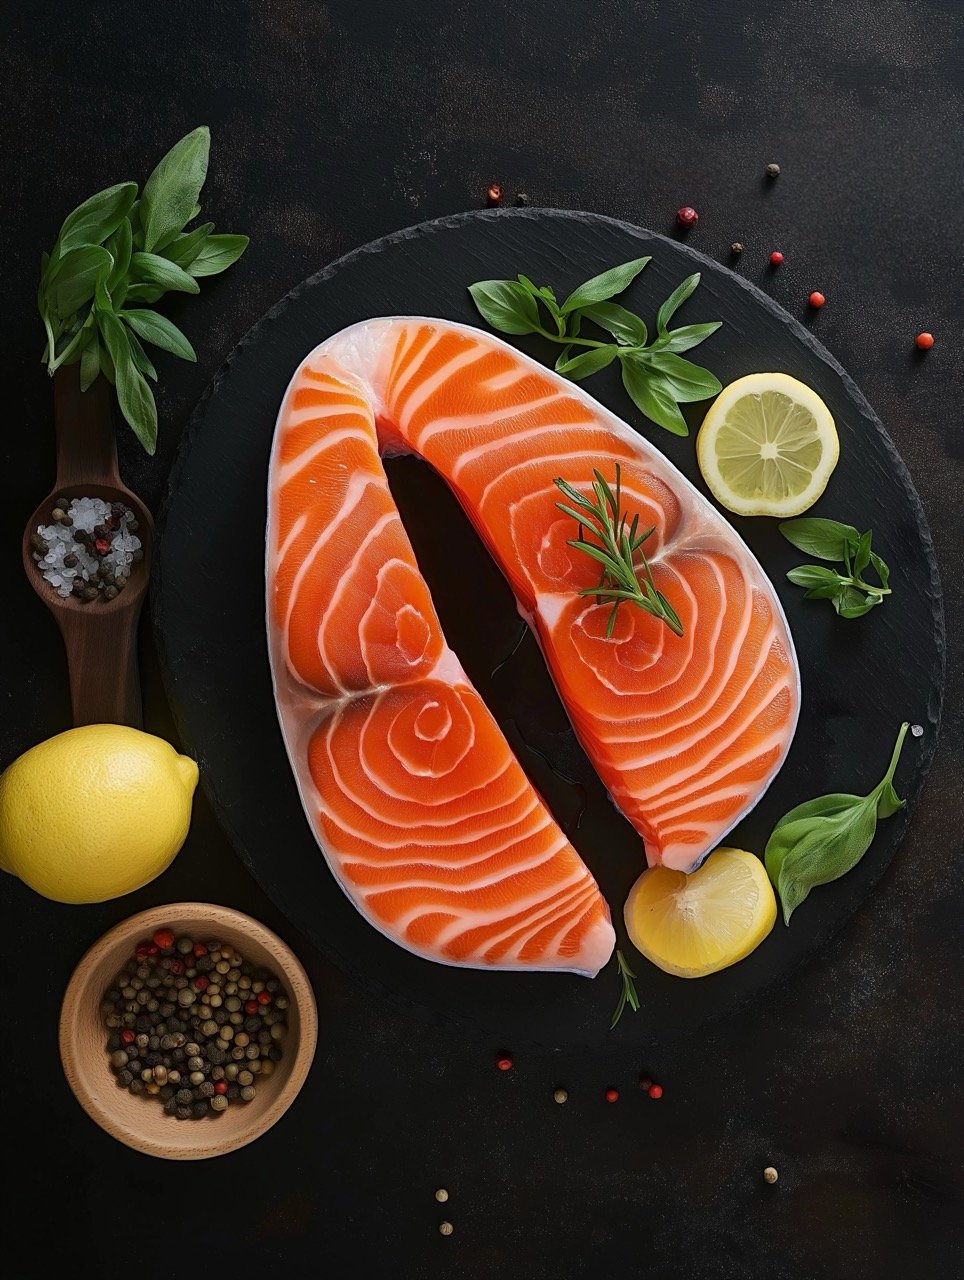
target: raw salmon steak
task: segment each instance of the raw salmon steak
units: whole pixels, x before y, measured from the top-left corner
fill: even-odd
[[[563,969],[592,975],[607,961],[615,944],[607,908],[592,877],[526,777],[445,639],[388,486],[380,455],[410,452],[430,463],[448,483],[511,585],[523,616],[534,631],[577,736],[615,803],[640,834],[648,861],[691,871],[758,800],[787,756],[800,706],[799,675],[787,624],[772,586],[740,537],[684,477],[643,438],[577,387],[487,333],[441,320],[395,317],[353,325],[317,347],[296,371],[280,410],[270,462],[266,577],[269,651],[282,732],[309,822],[338,881],[362,913],[382,932],[411,951],[437,961],[476,967]],[[656,585],[672,603],[683,625],[683,637],[629,602],[619,608],[611,637],[605,634],[611,606],[577,594],[599,580],[593,560],[568,546],[576,523],[557,509],[559,476],[590,498],[594,467],[612,483],[619,464],[624,508],[654,531],[644,546]]]

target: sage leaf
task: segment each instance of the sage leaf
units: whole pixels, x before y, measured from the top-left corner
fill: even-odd
[[[609,269],[591,278],[576,288],[562,304],[561,311],[566,315],[589,304],[605,301],[625,291],[632,282],[651,260],[651,256],[645,256]]]
[[[90,197],[69,214],[62,226],[57,239],[53,256],[59,258],[77,247],[101,245],[115,230],[126,217],[137,194],[137,185],[132,182],[126,182],[108,188]]]
[[[165,317],[154,311],[137,309],[126,309],[120,313],[120,319],[142,339],[185,360],[196,362],[196,354],[191,344],[178,327]]]
[[[859,576],[870,563],[872,531],[868,531],[860,536],[856,548],[853,553],[852,572],[853,576]]]
[[[781,522],[778,527],[783,537],[800,550],[823,560],[844,562],[848,554],[852,555],[856,552],[860,537],[858,530],[852,526],[832,520],[820,518],[802,518]]]
[[[647,340],[647,327],[642,319],[621,305],[607,301],[588,305],[580,309],[582,316],[607,331],[621,343],[632,346],[644,346]]]
[[[645,356],[647,366],[660,372],[676,400],[681,403],[697,402],[716,395],[722,390],[722,384],[711,372],[673,353],[662,351],[656,351]]]
[[[616,358],[617,350],[613,344],[591,349],[564,360],[560,357],[555,366],[557,372],[573,381],[579,381],[608,366]]]
[[[161,256],[149,252],[139,251],[132,254],[131,263],[131,271],[139,281],[160,287],[164,291],[177,291],[195,294],[199,293],[199,286],[194,278],[176,264]]]
[[[882,586],[885,590],[889,588],[889,575],[890,573],[888,565],[884,562],[880,556],[873,552],[870,553],[870,561],[878,576]]]
[[[670,295],[659,308],[656,319],[656,325],[658,333],[661,337],[667,336],[667,326],[669,321],[682,304],[690,297],[697,287],[701,278],[700,273],[694,273],[685,279]]]
[[[249,239],[246,235],[224,234],[218,235],[212,234],[205,238],[197,255],[193,258],[188,267],[190,274],[195,277],[206,277],[221,273],[238,260],[248,246]]]
[[[143,233],[143,246],[146,251],[158,249],[171,242],[195,214],[199,194],[207,175],[210,141],[210,134],[207,126],[200,126],[184,137],[162,158],[145,185],[140,201],[139,218]]]
[[[110,313],[98,313],[97,321],[112,362],[119,406],[123,415],[147,453],[152,456],[156,450],[157,428],[157,413],[153,395],[143,373],[136,366],[128,334],[117,317]]]
[[[128,334],[128,340],[131,350],[132,358],[137,369],[147,377],[156,382],[158,377],[157,372],[139,340],[135,334]]]
[[[654,422],[677,436],[688,436],[689,429],[670,390],[657,378],[651,378],[639,364],[627,358],[622,361],[622,378],[624,386],[633,401],[642,412]]]
[[[892,785],[908,727],[906,722],[901,726],[887,771],[880,783],[866,796],[836,793],[818,797],[795,807],[777,823],[766,846],[764,858],[768,874],[780,898],[784,920],[788,924],[793,911],[805,900],[812,888],[839,878],[857,865],[873,841],[878,820],[891,816],[905,805]]]
[[[537,332],[541,329],[537,305],[531,293],[519,282],[507,280],[491,280],[479,282],[468,287],[476,306],[486,321],[497,331],[519,335]]]
[[[118,293],[126,279],[130,267],[133,245],[132,229],[129,219],[124,217],[109,238],[105,246],[112,257],[113,263],[106,284],[107,290],[113,297]]]
[[[882,597],[878,595],[872,596],[865,596],[859,589],[845,584],[832,599],[837,614],[846,619],[851,619],[863,616],[875,606],[882,602]]]
[[[46,306],[54,315],[63,320],[75,314],[82,306],[93,298],[98,279],[106,279],[112,266],[112,258],[105,248],[97,246],[80,246],[69,251],[56,263],[44,290]]]
[[[197,256],[204,242],[212,234],[214,223],[207,222],[189,232],[179,235],[163,249],[162,256],[186,270]]]
[[[84,347],[80,362],[80,387],[82,392],[87,391],[96,379],[100,371],[100,365],[97,339],[95,334],[93,341]]]

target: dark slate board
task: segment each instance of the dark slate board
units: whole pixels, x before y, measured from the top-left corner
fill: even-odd
[[[438,1018],[481,1028],[505,1044],[530,1040],[556,1045],[643,1044],[687,1029],[748,999],[820,945],[854,910],[880,876],[903,837],[935,748],[943,677],[943,619],[938,571],[920,500],[889,437],[852,381],[807,330],[748,282],[680,243],[595,214],[523,209],[476,212],[424,224],[356,250],[295,289],[247,335],[212,383],[186,434],[161,517],[154,577],[154,620],[171,702],[185,743],[198,757],[207,794],[246,864],[292,921],[355,976]],[[842,459],[814,513],[875,529],[875,547],[891,565],[894,599],[861,620],[844,622],[785,581],[785,571],[801,559],[767,519],[733,520],[776,584],[798,646],[804,693],[801,720],[789,758],[765,798],[726,841],[761,853],[775,820],[800,801],[830,790],[866,791],[880,779],[902,718],[923,726],[923,737],[908,737],[896,780],[907,810],[881,825],[871,851],[846,879],[814,891],[787,929],[781,923],[754,954],[736,967],[698,981],[675,980],[635,955],[642,1012],[607,1031],[619,984],[611,967],[592,982],[575,976],[461,971],[420,960],[384,939],[355,912],[332,878],[305,821],[278,730],[265,649],[263,567],[267,461],[278,404],[296,365],[315,344],[352,322],[378,315],[419,314],[478,323],[465,286],[478,279],[526,273],[564,293],[587,276],[643,253],[655,255],[627,298],[648,319],[673,286],[696,268],[704,279],[674,323],[724,319],[724,327],[699,350],[724,384],[754,370],[784,370],[813,386],[829,405],[839,428]],[[391,483],[449,639],[531,776],[602,885],[621,932],[621,903],[641,868],[640,840],[612,805],[575,740],[533,640],[521,627],[509,590],[456,504],[428,466],[407,458],[388,464]],[[677,439],[644,420],[627,401],[611,369],[589,382],[589,391],[648,437],[703,491],[692,439]],[[540,359],[550,356],[537,339],[517,344]],[[701,406],[689,407],[691,430],[700,424]]]

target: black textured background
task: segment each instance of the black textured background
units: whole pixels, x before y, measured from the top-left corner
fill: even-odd
[[[960,1078],[962,784],[964,737],[961,356],[963,336],[960,118],[964,115],[964,62],[960,0],[610,1],[411,0],[407,3],[195,2],[11,6],[0,39],[0,205],[5,271],[0,347],[6,414],[3,451],[0,763],[68,724],[65,674],[53,624],[19,573],[19,528],[53,474],[49,391],[37,361],[42,336],[32,307],[37,262],[66,211],[97,186],[147,173],[160,152],[196,122],[211,123],[215,144],[204,209],[221,229],[249,231],[254,242],[239,266],[172,311],[198,347],[197,367],[160,361],[162,442],[153,462],[121,439],[122,466],[129,484],[155,507],[189,410],[232,343],[286,290],[334,256],[402,225],[480,204],[490,180],[539,204],[597,210],[664,231],[684,201],[702,213],[691,243],[717,257],[737,238],[747,246],[739,268],[801,317],[812,287],[828,295],[814,327],[868,396],[899,446],[924,499],[942,565],[950,645],[943,739],[928,786],[902,850],[867,903],[826,951],[751,1008],[637,1062],[618,1055],[520,1055],[511,1074],[493,1070],[494,1046],[437,1032],[354,987],[295,936],[246,875],[200,800],[188,844],[169,872],[142,892],[104,907],[55,907],[3,878],[6,1031],[3,1218],[7,1269],[18,1280],[50,1272],[154,1276],[273,1270],[280,1275],[597,1277],[956,1277],[963,1274]],[[221,899],[257,914],[296,944],[317,986],[322,1032],[317,1061],[298,1106],[255,1146],[215,1164],[176,1168],[128,1152],[92,1126],[70,1097],[56,1061],[56,1008],[71,965],[107,925],[146,904],[188,898]],[[150,729],[173,734],[146,636],[144,679]],[[642,1068],[665,1083],[665,1098],[653,1104],[632,1088]],[[939,344],[922,360],[911,345],[919,328],[933,329]],[[772,1161],[782,1173],[776,1188],[762,1186],[759,1169]],[[771,276],[765,255],[778,245],[788,261]],[[768,160],[784,166],[776,185],[761,178]],[[571,1091],[563,1109],[549,1095],[560,1081]],[[610,1083],[624,1090],[616,1107],[600,1098]],[[452,1193],[443,1213],[431,1194],[442,1184]],[[452,1238],[436,1234],[443,1215],[456,1225]]]

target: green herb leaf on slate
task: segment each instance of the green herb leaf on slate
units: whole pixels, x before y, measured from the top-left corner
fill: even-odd
[[[668,330],[669,320],[700,283],[699,273],[688,277],[658,309],[656,338],[648,345],[648,326],[640,316],[611,299],[630,285],[651,259],[645,256],[607,270],[576,287],[560,307],[550,286],[538,286],[521,272],[515,280],[487,280],[468,286],[479,313],[495,330],[514,335],[536,334],[563,347],[555,365],[556,371],[577,382],[607,367],[616,357],[620,361],[623,384],[631,399],[649,419],[677,435],[688,436],[688,426],[678,406],[719,394],[721,383],[710,371],[680,357],[680,352],[691,349],[716,332],[722,322],[709,322]],[[615,342],[586,337],[582,322],[594,325]]]
[[[188,269],[193,277],[207,277],[221,273],[236,262],[248,246],[249,238],[243,235],[219,235],[211,234],[204,239],[199,251],[189,264]]]
[[[126,217],[137,194],[137,185],[130,182],[115,185],[88,198],[65,219],[58,236],[53,257],[58,259],[77,247],[100,245],[111,235]]]
[[[806,599],[829,599],[840,618],[851,619],[861,617],[883,602],[884,597],[890,594],[888,565],[872,550],[872,531],[860,533],[855,527],[832,520],[819,518],[802,518],[781,523],[779,527],[784,537],[795,547],[827,561],[838,561],[844,565],[844,573],[818,566],[800,566],[789,571],[787,577],[793,583],[807,588]],[[872,565],[880,581],[879,586],[865,580],[862,575]]]
[[[141,197],[139,214],[143,235],[143,248],[150,252],[164,247],[174,239],[194,216],[200,192],[207,174],[210,142],[210,134],[207,126],[201,126],[182,138],[161,160],[146,183]]]
[[[878,820],[891,816],[905,805],[894,790],[893,779],[909,725],[906,721],[901,727],[887,771],[880,783],[866,796],[837,793],[821,796],[795,807],[778,822],[767,844],[764,858],[767,871],[780,899],[785,923],[789,924],[792,913],[806,898],[814,887],[833,881],[853,869],[865,854],[874,837]]]
[[[120,313],[120,318],[142,339],[185,360],[196,362],[196,354],[190,343],[180,329],[165,317],[151,310],[128,309]]]

